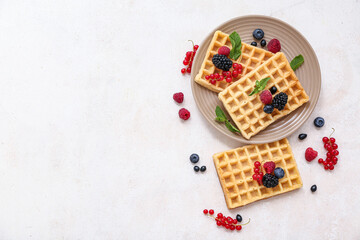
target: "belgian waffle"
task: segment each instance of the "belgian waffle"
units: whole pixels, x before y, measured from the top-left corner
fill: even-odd
[[[278,52],[268,60],[221,92],[218,96],[234,122],[240,130],[245,139],[249,139],[278,119],[288,114],[307,102],[309,98],[292,69],[284,54],[280,52]],[[273,85],[278,89],[277,93],[282,92],[286,93],[288,96],[288,101],[283,110],[279,112],[276,108],[270,115],[263,111],[264,104],[260,100],[259,94],[249,95],[253,90],[256,80],[260,80],[267,77],[271,78],[266,85],[266,89],[270,89]]]
[[[198,74],[196,75],[195,80],[197,83],[215,92],[220,92],[233,83],[234,82],[228,83],[224,80],[220,81],[216,81],[214,85],[209,82],[204,76],[216,73],[222,74],[222,70],[216,68],[212,62],[212,57],[217,53],[218,49],[222,46],[226,46],[231,49],[232,47],[229,35],[224,33],[220,31],[216,31],[209,46],[205,57]],[[242,77],[246,74],[251,71],[275,54],[260,48],[255,47],[246,43],[242,43],[242,49],[241,47],[242,54],[237,60],[232,62],[241,64],[243,68],[242,71]]]
[[[219,153],[213,155],[214,164],[223,190],[227,206],[230,209],[246,205],[255,201],[267,198],[297,189],[302,187],[302,181],[288,140],[285,137],[284,139],[270,143],[254,145],[250,145],[234,149]],[[257,181],[252,179],[254,164],[255,161],[265,162],[268,161],[274,161],[277,167],[283,168],[285,172],[285,176],[279,180],[279,184],[273,188],[267,188],[257,183]]]

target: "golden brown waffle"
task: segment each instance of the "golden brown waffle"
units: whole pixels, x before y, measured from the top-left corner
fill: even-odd
[[[240,130],[242,135],[247,139],[256,134],[278,119],[288,114],[307,102],[309,98],[296,76],[285,56],[283,53],[279,52],[264,63],[221,92],[218,96],[221,101],[235,123]],[[279,111],[275,108],[272,114],[268,114],[263,111],[264,104],[260,100],[259,94],[249,95],[253,90],[256,80],[260,80],[267,77],[271,78],[266,85],[266,89],[270,89],[273,85],[278,89],[277,93],[282,92],[286,93],[288,96],[288,101],[283,110]]]
[[[215,85],[211,84],[204,76],[216,73],[222,74],[222,70],[216,68],[212,62],[212,57],[217,53],[218,49],[222,46],[228,46],[231,50],[232,46],[230,40],[229,35],[224,33],[220,31],[216,31],[206,53],[205,58],[198,73],[195,78],[195,81],[199,84],[215,92],[220,92],[233,83],[234,82],[228,83],[224,80],[220,81],[216,81]],[[232,62],[240,63],[243,67],[242,72],[242,76],[243,76],[254,69],[275,54],[260,48],[255,47],[246,43],[242,43],[242,49],[241,47],[242,54],[237,60]]]
[[[302,187],[302,181],[288,140],[286,138],[275,142],[255,145],[250,145],[219,153],[213,155],[213,159],[224,194],[228,209],[230,209],[242,206],[252,202],[270,197],[297,189]],[[270,161],[274,161],[277,167],[283,168],[285,172],[285,176],[279,180],[279,184],[273,188],[267,188],[263,185],[259,185],[257,181],[252,179],[254,164],[255,161],[263,162]],[[265,173],[263,169],[261,170]]]

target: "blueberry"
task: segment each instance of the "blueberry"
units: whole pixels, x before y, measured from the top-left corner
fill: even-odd
[[[258,40],[262,39],[264,36],[264,31],[261,29],[255,29],[253,32],[253,37]]]
[[[325,121],[322,117],[318,117],[314,119],[314,125],[317,127],[323,127],[325,123]]]
[[[254,40],[251,44],[253,46],[257,46],[257,44]]]
[[[317,190],[317,186],[316,185],[312,185],[311,187],[311,191],[314,192]]]
[[[201,169],[197,166],[194,166],[194,171],[197,172]]]
[[[272,113],[274,109],[273,105],[269,104],[267,105],[265,105],[263,109],[264,112],[268,114],[271,114]]]
[[[277,91],[277,88],[274,86],[270,88],[270,91],[273,96]]]
[[[276,169],[275,167],[274,174],[278,179],[279,179],[283,178],[285,174],[284,170],[282,168],[278,167]]]
[[[264,39],[262,39],[260,43],[262,47],[265,47],[266,45],[266,40]]]
[[[190,161],[193,163],[197,163],[199,161],[199,157],[197,153],[196,155],[195,153],[190,156]]]
[[[201,172],[205,172],[206,170],[206,166],[202,166],[200,169]]]
[[[236,215],[236,220],[239,222],[243,221],[242,220],[242,216],[239,214]]]
[[[299,134],[298,138],[301,140],[305,139],[307,136],[307,134],[301,133],[303,134]]]

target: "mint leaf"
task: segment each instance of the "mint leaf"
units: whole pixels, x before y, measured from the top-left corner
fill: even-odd
[[[231,33],[229,37],[232,45],[232,48],[229,55],[230,58],[236,60],[240,57],[241,53],[241,48],[242,44],[241,43],[241,39],[237,32],[235,31],[232,33]]]
[[[225,122],[226,120],[226,119],[218,117],[216,117],[215,120],[219,122]]]
[[[225,123],[226,127],[232,132],[236,132],[240,133],[240,131],[227,120]]]
[[[294,71],[303,64],[304,60],[304,58],[301,54],[297,56],[291,61],[290,65],[293,70]]]
[[[225,122],[227,120],[226,117],[226,116],[222,109],[218,106],[217,106],[215,110],[216,115],[217,117],[215,119],[216,121],[221,122]]]
[[[249,96],[253,96],[252,95],[257,93],[265,89],[267,82],[272,78],[268,77],[266,78],[259,80],[261,81],[256,80],[254,89],[249,95]]]

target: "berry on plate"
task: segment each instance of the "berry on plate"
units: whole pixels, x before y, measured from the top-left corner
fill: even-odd
[[[187,109],[183,108],[182,107],[179,111],[179,117],[184,120],[186,120],[190,118],[190,113]]]
[[[260,98],[261,102],[267,105],[267,104],[271,104],[272,100],[272,95],[270,91],[269,90],[265,90],[260,93]]]
[[[218,49],[218,54],[228,56],[230,54],[230,50],[227,46],[223,46]]]
[[[270,52],[275,53],[279,52],[281,50],[281,46],[280,41],[276,39],[273,39],[269,41],[268,45],[268,49]]]
[[[287,102],[288,98],[287,94],[283,92],[278,93],[280,94],[275,95],[273,100],[272,105],[280,111],[283,110]]]
[[[262,182],[263,180],[263,185],[267,188],[272,188],[277,186],[279,182],[278,178],[273,175],[266,173],[263,177]]]
[[[264,39],[262,39],[260,43],[261,46],[264,47],[266,46],[266,40]]]
[[[273,172],[275,168],[275,163],[272,161],[268,161],[270,162],[265,162],[263,166],[266,172],[267,173],[269,174]]]
[[[258,40],[261,40],[264,36],[264,31],[261,29],[255,29],[253,32],[253,37]]]
[[[254,40],[253,42],[251,42],[252,47],[253,46],[257,46],[257,44]]]
[[[215,54],[212,59],[212,61],[216,68],[220,69],[224,71],[229,71],[233,64],[231,60],[224,55],[216,54]]]
[[[275,167],[274,174],[278,179],[279,179],[283,178],[285,174],[284,170],[282,168],[278,167],[276,169]]]

